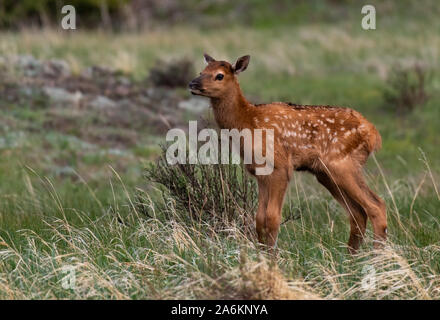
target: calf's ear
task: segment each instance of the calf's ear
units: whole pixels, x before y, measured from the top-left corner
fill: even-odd
[[[216,60],[214,58],[205,53],[204,54],[204,59],[206,64],[210,64],[208,63],[213,62]]]
[[[250,61],[250,55],[246,55],[236,59],[238,60],[234,63],[233,68],[235,74],[239,74],[241,72],[245,71]]]

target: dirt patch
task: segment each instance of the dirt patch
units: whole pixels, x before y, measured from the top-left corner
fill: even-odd
[[[197,100],[175,87],[184,86],[188,76],[181,72],[180,81],[172,84],[173,89],[169,87],[157,87],[157,82],[149,80],[135,82],[129,75],[104,67],[92,66],[77,75],[72,73],[67,62],[57,59],[42,61],[28,55],[1,57],[3,63],[0,72],[0,105],[33,110],[44,110],[43,129],[74,135],[86,141],[107,147],[130,147],[136,144],[141,135],[164,135],[169,128],[176,127],[186,128],[188,117],[197,118],[207,107],[207,101],[201,99]],[[177,68],[175,63],[165,70],[191,70],[191,63],[186,60],[183,68]],[[163,83],[170,74],[159,73]]]

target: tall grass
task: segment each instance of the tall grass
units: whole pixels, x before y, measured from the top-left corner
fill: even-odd
[[[367,243],[355,257],[348,255],[345,244],[348,233],[348,223],[342,211],[329,196],[311,186],[307,176],[297,176],[289,193],[286,207],[299,212],[298,219],[286,222],[282,226],[276,255],[270,254],[257,244],[255,238],[246,233],[241,224],[226,219],[222,228],[218,228],[214,220],[188,219],[189,211],[176,203],[176,197],[168,192],[151,192],[156,188],[132,190],[126,187],[117,173],[112,169],[114,177],[109,182],[114,193],[114,201],[97,199],[90,188],[85,187],[104,214],[93,218],[90,212],[64,207],[55,187],[47,189],[46,208],[54,211],[53,216],[41,216],[42,226],[39,230],[23,229],[14,234],[3,229],[0,238],[0,297],[4,299],[54,299],[61,298],[84,299],[176,299],[216,298],[241,299],[440,299],[440,272],[439,219],[419,204],[429,202],[438,207],[438,199],[425,189],[412,186],[409,180],[405,186],[396,187],[395,182],[391,182],[387,199],[390,216],[390,240],[383,250],[373,250],[371,233],[367,234]],[[28,199],[32,199],[32,190],[41,190],[41,186],[27,181]],[[16,199],[17,207],[28,201],[28,206],[38,206],[38,201]],[[370,178],[370,182],[383,187],[383,180]],[[235,218],[238,222],[243,211],[237,210]],[[397,200],[397,207],[393,208],[391,197]],[[72,272],[75,276],[74,281],[67,276]],[[74,286],[65,288],[66,281]],[[206,170],[219,170],[208,166]],[[142,212],[147,207],[148,216]]]

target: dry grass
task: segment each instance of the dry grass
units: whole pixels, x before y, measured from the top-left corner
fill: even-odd
[[[138,211],[139,206],[116,172],[112,170],[115,177],[112,187],[117,193],[125,194],[125,200],[116,200],[112,205],[99,203],[105,214],[92,220],[87,213],[74,210],[64,206],[55,188],[47,180],[49,202],[60,218],[43,218],[44,226],[39,231],[23,230],[17,235],[10,234],[0,239],[0,299],[56,299],[61,298],[84,299],[196,299],[200,298],[217,299],[440,299],[439,265],[440,247],[434,244],[419,246],[415,230],[405,219],[400,225],[391,212],[390,240],[384,250],[371,250],[371,234],[367,239],[367,246],[354,257],[349,256],[340,238],[345,238],[345,219],[340,211],[327,204],[332,203],[311,187],[306,179],[298,178],[295,187],[304,191],[306,203],[300,203],[300,219],[283,225],[277,251],[274,255],[262,248],[234,222],[226,222],[221,230],[210,222],[182,219],[182,213],[175,200],[164,193],[161,198],[151,199],[150,194],[140,190],[143,208],[148,207],[149,218]],[[67,274],[66,268],[75,272],[75,286],[71,289],[62,288]],[[39,188],[27,180],[28,201],[40,203],[34,192]],[[325,214],[310,216],[324,204],[329,211]],[[389,188],[395,198],[400,198],[399,192]]]
[[[286,279],[282,272],[273,261],[269,261],[264,258],[260,257],[260,261],[247,261],[243,255],[241,265],[230,271],[222,278],[215,281],[211,288],[212,292],[208,293],[210,298],[217,299],[234,299],[257,300],[311,300],[322,299],[317,294],[313,293],[313,289],[303,280],[290,280]]]

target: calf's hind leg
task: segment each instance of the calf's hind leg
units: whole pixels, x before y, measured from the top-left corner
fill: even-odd
[[[324,172],[321,172],[316,175],[317,180],[322,184],[348,213],[350,224],[350,237],[348,243],[348,249],[351,254],[357,253],[356,252],[363,241],[366,229],[367,221],[367,216],[363,208],[358,204],[354,201],[336,185],[328,174]]]
[[[367,185],[360,168],[353,163],[348,161],[345,161],[333,166],[329,169],[332,177],[343,192],[363,209],[372,223],[375,241],[374,245],[375,249],[381,247],[383,242],[387,237],[387,223],[385,202],[372,191]]]

